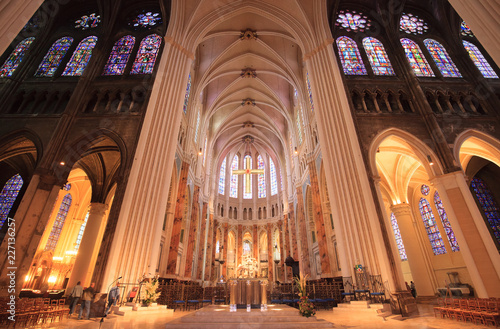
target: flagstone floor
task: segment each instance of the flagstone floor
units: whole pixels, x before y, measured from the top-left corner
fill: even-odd
[[[453,320],[435,318],[432,305],[418,305],[420,314],[402,321],[393,316],[384,321],[384,319],[375,315],[364,312],[354,312],[350,314],[336,314],[335,312],[323,310],[317,312],[316,317],[322,319],[332,322],[335,328],[344,329],[360,328],[361,329],[377,329],[381,328],[394,329],[428,329],[447,328],[451,329],[482,328],[488,328],[487,326],[477,325],[469,323],[458,322]],[[65,328],[90,329],[164,329],[166,323],[195,311],[175,311],[173,316],[160,314],[136,315],[126,317],[114,316],[107,318],[101,323],[99,318],[88,320],[77,320],[75,316],[61,322],[35,327],[38,328],[56,328],[61,329]]]

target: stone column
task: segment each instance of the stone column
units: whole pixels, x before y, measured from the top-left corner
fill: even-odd
[[[301,185],[296,189],[297,193],[297,220],[299,228],[300,242],[300,253],[299,257],[301,273],[306,274],[311,274],[310,267],[310,263],[309,248],[307,236],[308,233],[306,219],[305,221],[304,203],[302,189]]]
[[[208,222],[209,227],[208,231],[207,240],[206,254],[205,261],[205,266],[204,281],[209,281],[210,279],[211,272],[213,259],[211,258],[212,254],[212,248],[216,247],[212,244],[212,242],[214,231],[214,215],[211,213],[209,216],[209,224]]]
[[[159,249],[162,233],[162,228],[174,163],[173,159],[176,151],[178,134],[183,113],[182,109],[189,70],[194,57],[193,53],[182,44],[184,38],[171,34],[177,33],[178,29],[171,28],[165,38],[165,43],[158,66],[153,87],[146,111],[130,172],[111,247],[102,286],[106,287],[117,277],[121,275],[124,282],[135,282],[142,274],[154,271],[159,257]]]
[[[289,216],[290,220],[289,222],[291,235],[290,233],[291,245],[291,251],[290,255],[292,256],[295,261],[299,261],[298,249],[297,236],[297,230],[295,222],[295,216],[294,207],[293,203],[290,203],[289,208]]]
[[[390,208],[396,217],[407,256],[412,275],[417,291],[417,296],[435,296],[436,281],[431,269],[429,266],[429,260],[425,258],[424,251],[419,243],[417,228],[417,224],[412,214],[410,205],[405,203],[403,204],[395,205]]]
[[[228,224],[227,222],[223,224],[224,233],[223,231],[223,242],[222,246],[224,246],[222,260],[223,258],[224,262],[222,266],[222,274],[226,279],[227,277],[227,271],[228,251]]]
[[[258,261],[259,253],[259,241],[258,232],[258,228],[256,224],[254,224],[253,227],[253,258]]]
[[[500,297],[500,256],[492,239],[489,230],[471,193],[465,178],[463,172],[452,172],[434,178],[431,182],[437,189],[460,248],[460,251],[465,262],[477,294],[479,298]]]
[[[236,269],[242,262],[242,252],[243,246],[242,248],[243,241],[242,237],[243,239],[242,225],[240,224],[238,224],[237,228],[237,232],[238,234],[236,238],[237,248],[237,260]]]
[[[338,245],[341,250],[349,250],[352,256],[344,263],[345,259],[341,258],[343,275],[352,275],[354,263],[358,262],[369,268],[372,274],[380,273],[384,280],[393,280],[392,274],[381,230],[381,220],[377,215],[362,153],[343,81],[332,43],[331,34],[322,32],[327,30],[327,21],[317,24],[324,30],[318,31],[318,37],[305,52],[304,58],[309,75],[315,108],[314,113],[318,127],[318,134],[321,145],[325,176],[330,198],[335,226]]]
[[[200,187],[195,185],[193,197],[190,226],[189,227],[189,237],[188,242],[186,246],[186,253],[185,270],[184,275],[186,279],[191,279],[192,275],[193,254],[196,248],[196,239],[198,228],[199,205],[199,201]]]
[[[10,279],[7,275],[11,270],[15,270],[16,274],[15,294],[17,295],[21,290],[24,280],[30,269],[32,261],[39,244],[53,208],[58,196],[62,183],[57,177],[51,174],[45,174],[35,173],[32,178],[15,214],[13,222],[6,221],[4,225],[13,225],[10,227],[15,227],[15,244],[9,243],[10,235],[6,235],[0,247],[1,254],[5,256],[0,263],[1,267],[1,272],[0,283],[2,287],[8,287]],[[14,264],[9,262],[8,254],[9,245],[17,250]],[[7,296],[8,289],[1,289],[0,296]]]
[[[175,275],[176,267],[177,265],[178,249],[180,241],[180,234],[182,226],[182,223],[187,195],[187,181],[189,169],[189,163],[185,162],[182,162],[181,173],[180,173],[175,211],[170,243],[167,264],[167,275]]]
[[[500,3],[496,0],[478,0],[474,1],[464,0],[449,0],[450,3],[471,29],[474,34],[491,56],[498,66],[500,66],[500,27],[498,23],[498,15],[500,12]]]
[[[199,238],[199,243],[201,243],[201,247],[199,253],[198,252],[197,270],[196,279],[201,280],[203,279],[203,271],[204,265],[203,261],[205,253],[205,246],[207,241],[206,236],[207,217],[208,211],[208,203],[204,201],[202,210],[201,227]]]
[[[285,214],[284,217],[284,233],[283,231],[284,237],[284,245],[283,247],[286,252],[287,253],[282,254],[282,260],[283,264],[285,263],[284,262],[288,256],[291,256],[290,243],[290,230],[288,224],[288,214]],[[283,273],[284,277],[283,280],[284,282],[288,282],[288,278],[287,273],[288,275],[288,267],[284,265],[283,267]]]
[[[268,279],[270,283],[274,282],[273,270],[274,266],[273,257],[273,253],[274,249],[272,235],[272,225],[271,223],[267,223],[266,230],[267,228],[268,246]]]
[[[212,257],[211,255],[212,262],[212,266],[210,267],[211,271],[211,281],[215,281],[217,279],[215,276],[215,266],[219,266],[215,262],[216,249],[217,233],[218,224],[217,220],[214,220],[214,224],[212,242]]]
[[[108,205],[101,203],[93,203],[90,204],[89,214],[78,252],[67,287],[72,288],[80,280],[83,286],[89,286],[91,282],[92,274],[91,272],[94,268],[91,263],[92,257],[96,248],[100,245],[100,241],[98,241],[100,228],[105,217]]]
[[[281,221],[278,221],[279,241],[280,259],[279,265],[283,276],[285,275],[284,266],[285,254],[283,236],[283,221],[279,220]],[[276,280],[280,279],[277,272],[276,276]],[[283,279],[287,278],[285,276]],[[283,282],[285,281],[284,279]]]
[[[321,271],[322,269],[321,277],[332,277],[331,269],[327,243],[327,238],[325,229],[322,205],[319,187],[318,175],[315,161],[311,161],[308,166],[311,183],[311,188],[313,205],[314,213],[314,219],[316,228],[316,232],[321,263]]]

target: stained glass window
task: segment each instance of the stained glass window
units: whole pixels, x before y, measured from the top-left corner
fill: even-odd
[[[62,188],[63,190],[68,191],[71,189],[71,184],[69,183],[67,183],[63,185]]]
[[[183,111],[185,115],[187,111],[187,109],[189,99],[191,84],[191,76],[189,73],[188,80],[188,81],[186,89],[185,98],[184,100]]]
[[[97,42],[97,37],[94,36],[90,36],[81,41],[77,48],[74,52],[63,73],[61,74],[64,76],[81,76],[87,65],[92,55],[93,48],[94,48]]]
[[[311,111],[314,111],[314,105],[313,101],[312,92],[311,86],[308,74],[308,71],[306,74],[306,82],[308,90],[309,99],[311,107]]]
[[[422,19],[410,13],[410,14],[403,13],[400,20],[400,30],[405,32],[405,33],[418,35],[427,32],[428,28],[428,26],[426,22]]]
[[[0,194],[0,227],[1,229],[7,218],[23,184],[23,179],[18,173],[9,179],[5,184]]]
[[[380,41],[374,38],[370,37],[363,38],[363,46],[366,52],[372,68],[375,75],[385,75],[390,76],[395,74],[391,64],[384,47]]]
[[[465,22],[466,21],[462,21],[461,26],[461,34],[462,36],[466,36],[473,37],[474,35],[469,27]]]
[[[271,191],[271,195],[275,195],[278,193],[277,188],[277,175],[275,166],[273,160],[270,158],[269,157],[270,163],[270,175]]]
[[[340,10],[335,25],[348,31],[358,31],[362,32],[370,26],[370,21],[366,16],[361,13],[354,11],[350,12],[345,10]]]
[[[401,42],[405,51],[406,56],[416,76],[423,77],[434,77],[434,74],[430,66],[426,60],[419,47],[415,42],[411,40],[406,38],[402,38]]]
[[[440,233],[430,206],[429,202],[425,199],[421,198],[419,203],[419,207],[422,218],[434,255],[446,254],[446,250]]]
[[[135,42],[135,37],[128,35],[130,36],[125,36],[118,40],[114,45],[112,49],[107,63],[104,69],[103,75],[122,75],[128,62],[129,58],[134,46]]]
[[[452,228],[450,223],[447,217],[447,214],[437,191],[436,191],[434,195],[434,202],[437,209],[447,236],[452,250],[453,252],[460,251],[460,249]]]
[[[250,180],[247,182],[246,175],[245,175],[243,179],[243,198],[246,199],[251,199],[252,197],[252,184],[253,178],[252,180],[252,175],[250,175]],[[244,169],[252,169],[252,157],[248,155],[247,154],[244,158]],[[250,187],[249,188],[249,193],[247,193],[247,183],[248,183]],[[248,159],[250,159],[249,163],[248,161],[249,166],[248,168],[247,164]]]
[[[207,137],[205,137],[204,145],[203,150],[203,159],[202,164],[204,167],[206,162],[207,148]]]
[[[266,187],[265,174],[258,174],[258,198],[265,198],[266,196]],[[256,169],[260,169],[264,170],[265,169],[265,165],[263,159],[261,155],[260,154],[257,158],[258,168]]]
[[[498,246],[500,243],[500,208],[491,191],[484,181],[481,179],[476,177],[472,179],[471,185],[473,190],[486,218],[487,222],[489,225],[491,234],[496,241]]]
[[[196,124],[194,140],[195,144],[197,141],[199,128],[200,120],[200,112],[198,109]]]
[[[65,55],[67,51],[73,42],[73,38],[69,37],[64,37],[57,40],[51,47],[47,53],[36,71],[35,76],[42,77],[50,77],[54,76],[54,74]]]
[[[64,197],[62,201],[50,234],[47,242],[45,247],[45,251],[51,251],[55,250],[59,237],[69,210],[72,200],[71,194],[67,193]]]
[[[224,195],[225,191],[225,186],[226,168],[226,159],[225,157],[221,165],[219,175],[219,194],[220,194]]]
[[[302,144],[302,129],[300,119],[300,115],[299,111],[297,111],[296,124],[297,124],[298,136],[299,144]]]
[[[486,60],[478,48],[473,44],[467,41],[462,40],[463,44],[469,55],[471,59],[484,77],[487,78],[498,78],[496,73]]]
[[[145,28],[150,28],[162,23],[162,21],[160,13],[156,12],[149,11],[149,12],[142,13],[138,15],[137,16],[131,23],[132,26],[138,28],[140,27]]]
[[[421,191],[422,195],[427,196],[429,194],[430,190],[429,186],[425,184],[424,183],[421,187]]]
[[[77,252],[80,246],[84,231],[88,220],[89,214],[89,212],[88,211],[82,224],[81,224],[79,232],[76,239],[75,246],[74,250]]]
[[[237,198],[238,196],[238,175],[233,175],[232,173],[231,177],[230,186],[230,197]],[[233,161],[231,167],[232,170],[238,170],[238,165],[239,159],[238,155],[235,155],[233,159]]]
[[[339,54],[343,69],[345,75],[366,75],[367,73],[355,41],[349,37],[343,36],[337,39],[336,42],[338,48]]]
[[[131,74],[152,74],[153,70],[156,59],[161,43],[162,39],[159,35],[154,34],[148,36],[141,41],[139,49],[136,57],[132,67]]]
[[[99,25],[100,21],[100,15],[98,15],[94,13],[91,13],[93,14],[83,16],[79,19],[75,21],[75,28],[78,29],[84,30],[97,27]]]
[[[27,50],[35,39],[34,37],[29,37],[31,38],[27,38],[20,42],[9,56],[0,69],[0,78],[7,77],[11,77],[14,72],[23,59]]]
[[[445,49],[440,43],[435,40],[431,39],[425,39],[424,43],[443,76],[446,77],[462,77],[459,71]]]
[[[395,216],[394,213],[391,213],[391,222],[397,245],[401,261],[406,261],[407,257],[404,245],[402,239],[399,227]]]

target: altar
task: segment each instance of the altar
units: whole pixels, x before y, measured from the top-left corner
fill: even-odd
[[[251,305],[260,307],[261,304],[267,304],[267,280],[265,280],[254,278],[241,278],[239,279],[233,279],[229,281],[230,291],[230,304],[237,305]]]

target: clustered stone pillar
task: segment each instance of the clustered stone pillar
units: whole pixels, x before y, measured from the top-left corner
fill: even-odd
[[[205,254],[206,236],[207,217],[208,213],[208,203],[204,201],[202,211],[201,228],[199,237],[200,237],[201,248],[198,254],[197,269],[196,279],[201,280],[203,279],[203,267],[204,269],[203,259]]]
[[[270,282],[274,282],[273,275],[273,266],[274,268],[273,259],[273,250],[274,250],[272,234],[272,225],[271,223],[267,223],[266,230],[267,228],[268,246],[268,279]]]
[[[214,224],[212,240],[212,255],[211,260],[212,258],[212,266],[210,267],[211,271],[211,281],[215,281],[216,280],[215,273],[216,275],[215,267],[218,266],[215,262],[216,248],[218,225],[218,224],[217,220],[214,220]]]
[[[282,275],[285,275],[284,266],[284,261],[286,256],[285,253],[285,249],[283,243],[283,221],[279,220],[281,221],[278,221],[279,243],[280,257],[279,268],[280,266]],[[276,280],[277,282],[280,278],[277,272],[276,274]]]
[[[255,223],[253,226],[253,259],[254,257],[257,261],[258,260],[259,250],[259,244],[258,231],[258,227]]]
[[[184,211],[185,204],[187,201],[187,181],[189,169],[189,163],[183,162],[182,164],[178,187],[177,199],[173,224],[167,264],[167,275],[175,275],[176,267],[177,265],[178,249],[180,241],[180,234],[182,226],[182,222]]]
[[[99,232],[106,214],[108,207],[106,204],[94,202],[90,204],[89,214],[78,252],[67,287],[72,288],[80,280],[83,286],[89,286],[92,275],[93,274],[89,271],[94,268],[91,265],[92,257],[96,248],[100,243],[98,240]]]
[[[205,282],[210,280],[211,270],[212,266],[211,266],[213,259],[211,258],[212,252],[212,248],[216,247],[212,245],[212,239],[214,232],[214,217],[213,213],[209,213],[209,227],[207,239],[206,255],[205,262],[205,273],[204,278]]]
[[[237,241],[238,248],[237,251],[237,260],[236,267],[242,264],[242,260],[243,242],[243,231],[242,226],[240,223],[237,227],[238,232]]]
[[[322,206],[321,198],[320,194],[318,176],[315,162],[311,161],[308,166],[311,184],[314,215],[318,245],[321,263],[322,277],[327,277],[331,276],[331,269],[327,243],[328,239],[326,235]]]
[[[300,236],[300,267],[302,273],[310,273],[310,262],[308,241],[307,236],[308,232],[307,228],[307,224],[305,220],[304,205],[303,195],[302,191],[302,187],[297,187],[296,192],[297,190],[297,216],[299,228]]]
[[[289,212],[289,217],[290,221],[289,222],[291,235],[290,233],[291,239],[291,254],[293,258],[295,261],[299,261],[298,249],[297,236],[297,232],[295,216],[294,207],[293,203],[290,203],[289,206],[290,211]]]
[[[192,276],[192,268],[193,258],[194,252],[196,248],[196,242],[195,244],[197,233],[198,227],[199,205],[199,201],[200,187],[195,185],[193,196],[191,219],[189,229],[189,236],[186,251],[185,272],[184,276],[189,280]]]
[[[227,222],[223,224],[224,233],[223,241],[224,241],[222,245],[223,247],[223,254],[222,258],[224,262],[222,268],[222,276],[223,274],[224,278],[227,278],[227,271],[228,251],[228,236],[229,230],[228,226],[229,226]]]

